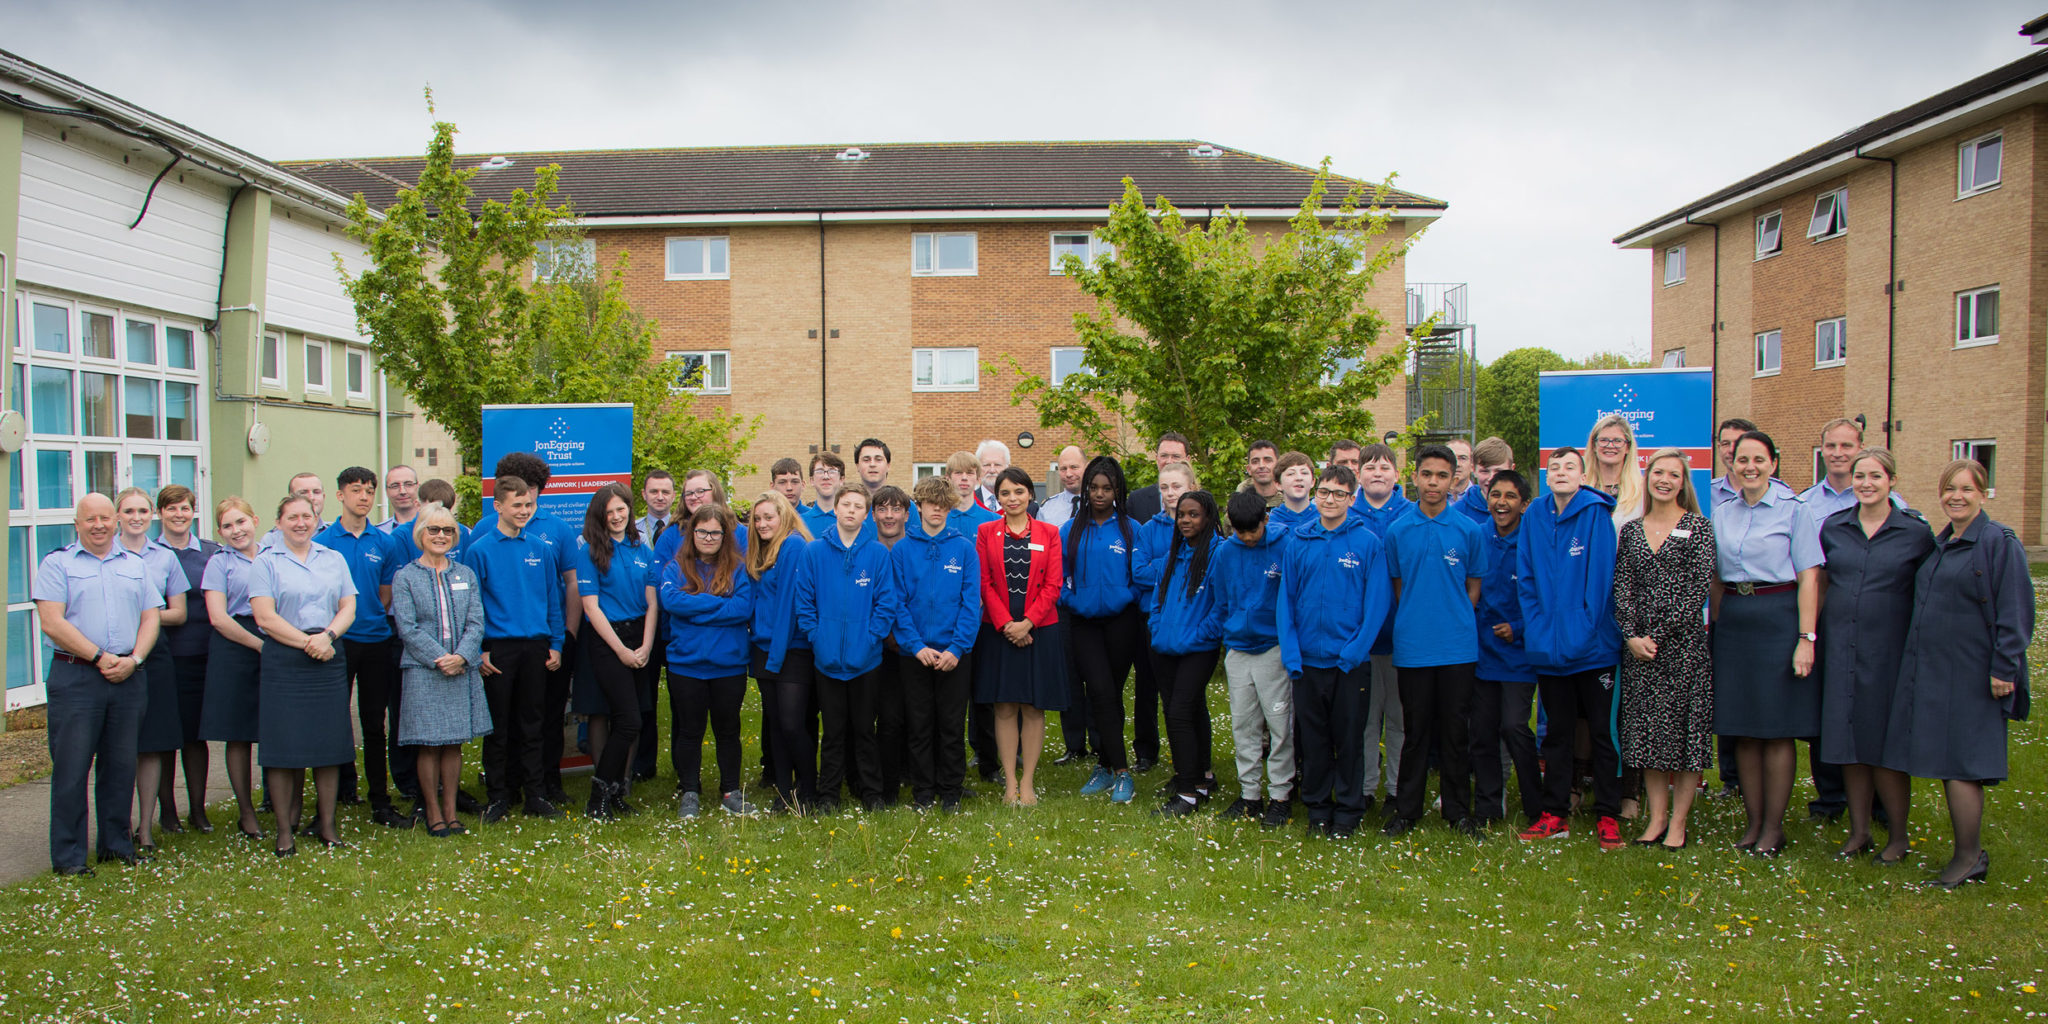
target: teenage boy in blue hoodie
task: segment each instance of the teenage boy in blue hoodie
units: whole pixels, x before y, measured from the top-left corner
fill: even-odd
[[[1318,516],[1311,495],[1315,482],[1317,471],[1312,459],[1303,452],[1289,451],[1280,455],[1276,463],[1275,478],[1279,487],[1280,504],[1269,506],[1267,519],[1283,533],[1291,532],[1300,526],[1314,521]]]
[[[964,731],[971,690],[971,657],[981,615],[978,559],[974,539],[953,524],[951,515],[958,495],[943,474],[920,480],[912,492],[918,516],[890,552],[901,605],[895,625],[905,704],[907,763],[914,807],[925,811],[936,804],[946,811],[958,811],[966,769]]]
[[[1240,797],[1223,814],[1258,818],[1265,828],[1283,827],[1291,816],[1296,778],[1295,730],[1292,685],[1279,645],[1277,614],[1285,544],[1290,532],[1274,519],[1281,507],[1269,511],[1255,493],[1232,493],[1225,507],[1232,536],[1217,547],[1208,576],[1216,585],[1216,613],[1221,621],[1224,665],[1229,695]],[[1261,759],[1266,767],[1263,800],[1259,772]]]
[[[1442,765],[1440,780],[1442,815],[1457,830],[1477,840],[1484,835],[1471,811],[1469,713],[1478,648],[1474,631],[1446,626],[1466,622],[1478,600],[1488,552],[1478,526],[1449,506],[1459,459],[1447,445],[1424,445],[1412,464],[1419,502],[1388,529],[1385,539],[1388,565],[1397,599],[1393,657],[1399,677],[1404,721],[1404,748],[1399,764],[1399,797],[1382,833],[1396,837],[1414,829],[1424,815],[1431,742],[1440,741]]]
[[[564,630],[562,604],[556,597],[560,570],[556,560],[558,549],[527,528],[536,508],[537,492],[521,477],[506,474],[494,480],[494,498],[498,513],[489,531],[478,530],[461,558],[478,576],[486,623],[480,671],[493,721],[493,731],[483,739],[483,768],[490,797],[481,819],[490,824],[509,815],[511,802],[523,793],[527,815],[554,818],[562,814],[545,796],[541,761],[544,693],[547,672],[560,667]]]
[[[1454,507],[1484,529],[1492,520],[1490,483],[1495,473],[1503,469],[1513,470],[1513,450],[1504,440],[1498,437],[1489,437],[1479,442],[1473,449],[1471,474],[1472,484],[1454,503]]]
[[[890,554],[867,527],[869,494],[864,485],[854,481],[841,487],[834,495],[835,526],[804,549],[803,571],[797,576],[795,608],[798,626],[812,641],[816,679],[816,699],[823,723],[817,788],[822,812],[836,811],[842,780],[867,811],[882,810],[881,778],[873,724],[875,677],[882,663],[883,643],[899,618],[900,606]]]
[[[1490,519],[1480,530],[1487,540],[1488,568],[1475,614],[1479,650],[1472,706],[1472,752],[1475,780],[1475,813],[1483,824],[1506,818],[1503,745],[1515,770],[1525,823],[1535,823],[1544,806],[1533,731],[1528,724],[1537,681],[1523,648],[1524,624],[1518,595],[1518,551],[1521,523],[1531,493],[1527,481],[1510,467],[1490,473],[1487,488],[1492,509]]]
[[[1348,512],[1357,478],[1345,467],[1330,466],[1320,474],[1314,493],[1319,521],[1299,528],[1287,543],[1283,556],[1277,628],[1285,666],[1293,676],[1296,714],[1299,798],[1307,810],[1308,831],[1346,839],[1355,832],[1367,809],[1361,786],[1365,746],[1362,720],[1367,698],[1370,650],[1389,611],[1391,589],[1380,539]]]
[[[1569,445],[1552,451],[1547,467],[1550,492],[1523,517],[1518,554],[1518,595],[1524,622],[1524,650],[1536,677],[1547,724],[1542,750],[1546,763],[1544,813],[1520,837],[1528,841],[1567,836],[1576,720],[1586,720],[1592,745],[1596,824],[1601,849],[1622,847],[1617,817],[1620,800],[1617,751],[1611,737],[1610,718],[1621,639],[1613,614],[1612,587],[1617,545],[1612,497],[1584,485],[1585,455]]]
[[[1395,603],[1390,606],[1382,629],[1372,645],[1370,693],[1363,722],[1364,742],[1362,793],[1368,810],[1372,808],[1382,775],[1381,746],[1383,738],[1387,806],[1391,809],[1398,795],[1399,764],[1404,750],[1404,721],[1397,673],[1392,660]],[[1388,529],[1414,506],[1400,488],[1399,455],[1387,444],[1375,443],[1360,451],[1359,487],[1350,514],[1383,540]]]

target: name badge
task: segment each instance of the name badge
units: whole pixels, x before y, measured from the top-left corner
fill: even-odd
[[[1670,537],[1683,539],[1691,537],[1691,530],[1675,528],[1669,534]]]
[[[1028,546],[1029,550],[1036,552],[1041,552],[1045,550],[1044,544],[1036,543],[1030,543]]]
[[[451,591],[464,591],[468,590],[470,585],[466,582],[452,582],[450,586]]]

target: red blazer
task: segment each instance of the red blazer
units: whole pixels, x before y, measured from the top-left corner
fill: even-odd
[[[1062,549],[1058,527],[1033,518],[1030,522],[1030,542],[1039,549],[1033,551],[1027,582],[1025,616],[1037,630],[1058,622],[1057,604],[1063,579]],[[984,522],[977,530],[976,544],[981,570],[981,587],[984,616],[991,626],[999,629],[1010,621],[1010,598],[1003,552],[1005,521]]]

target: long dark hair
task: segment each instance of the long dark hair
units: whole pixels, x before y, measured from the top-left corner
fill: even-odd
[[[734,576],[742,568],[735,541],[736,518],[724,504],[706,504],[690,515],[686,524],[677,524],[688,529],[676,551],[675,559],[679,563],[684,580],[682,590],[688,594],[704,593],[718,596],[730,596],[734,591]],[[700,568],[701,560],[696,548],[694,532],[698,525],[706,522],[716,522],[723,534],[723,541],[713,561],[708,563],[709,573]]]
[[[1194,501],[1200,506],[1209,526],[1208,530],[1198,532],[1193,547],[1188,576],[1185,583],[1185,594],[1191,598],[1196,594],[1206,576],[1207,565],[1216,537],[1220,535],[1219,510],[1214,498],[1209,492],[1198,490],[1182,495],[1174,511],[1175,524],[1165,570],[1162,574],[1157,594],[1158,602],[1164,604],[1180,550],[1190,542],[1180,534],[1178,524],[1179,503]]]
[[[606,512],[611,498],[616,497],[625,502],[629,515],[624,535],[627,543],[639,543],[638,525],[632,518],[633,499],[630,493],[618,484],[606,484],[594,493],[586,511],[582,533],[595,567],[600,575],[608,573],[613,550]]]
[[[1113,456],[1101,455],[1092,459],[1084,471],[1079,506],[1073,517],[1063,551],[1063,561],[1070,579],[1081,579],[1081,552],[1085,550],[1083,533],[1096,526],[1087,495],[1089,482],[1098,476],[1106,477],[1114,490],[1111,519],[1119,527],[1124,543],[1127,562],[1127,576],[1131,574],[1134,544],[1131,526],[1127,513],[1127,482],[1119,462]]]

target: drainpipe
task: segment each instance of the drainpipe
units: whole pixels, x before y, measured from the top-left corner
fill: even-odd
[[[1896,271],[1897,243],[1897,162],[1892,158],[1866,156],[1859,147],[1854,155],[1860,159],[1886,163],[1889,168],[1889,197],[1890,217],[1888,227],[1888,274],[1885,290],[1887,300],[1885,421],[1884,426],[1886,448],[1894,448],[1892,433],[1895,421],[1894,399],[1896,331],[1896,295],[1899,284]]]
[[[826,365],[828,331],[827,327],[826,256],[825,225],[822,212],[818,211],[817,219],[820,280],[819,284],[820,324],[817,335],[819,340],[820,408],[820,453],[829,452],[828,408],[827,389],[828,377]]]
[[[380,368],[377,375],[376,388],[377,426],[379,459],[378,464],[379,472],[387,472],[390,464],[388,440],[387,397],[387,385],[384,371]],[[383,513],[382,518],[391,518],[388,502],[388,488],[379,488],[379,506]],[[346,373],[346,362],[344,358],[344,370]]]
[[[1719,341],[1721,324],[1719,318],[1719,272],[1720,268],[1719,223],[1706,223],[1713,230],[1713,281],[1710,289],[1712,308],[1712,318],[1710,322],[1710,335],[1712,342],[1712,365],[1710,369],[1710,431],[1717,431],[1720,420],[1718,413],[1718,383],[1720,360]],[[1692,220],[1691,213],[1686,213],[1684,222],[1690,225],[1699,223]]]

